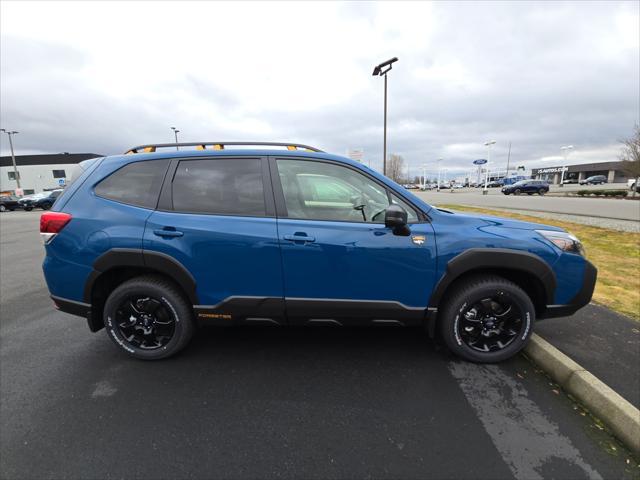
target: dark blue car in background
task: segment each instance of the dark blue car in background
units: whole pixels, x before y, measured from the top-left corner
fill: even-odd
[[[137,146],[124,155],[89,160],[83,164],[84,172],[68,186],[51,209],[41,216],[40,230],[45,244],[44,274],[53,300],[59,310],[86,317],[91,332],[105,328],[114,345],[138,359],[161,359],[182,350],[200,324],[234,325],[421,326],[432,336],[440,335],[452,351],[470,361],[498,362],[520,352],[532,334],[536,319],[570,315],[590,301],[597,271],[586,259],[579,240],[560,228],[493,217],[462,214],[434,208],[384,176],[359,163],[300,144],[253,144],[254,150],[239,142],[207,142],[198,144],[172,144]]]
[[[530,195],[535,194],[543,195],[549,191],[549,186],[548,182],[541,180],[533,180],[530,179],[526,180],[521,180],[510,185],[505,185],[501,190],[503,194],[507,195],[511,194],[518,195],[525,193]]]

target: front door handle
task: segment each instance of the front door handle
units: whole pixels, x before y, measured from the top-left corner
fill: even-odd
[[[315,237],[308,236],[305,234],[295,234],[293,235],[285,235],[283,238],[286,240],[296,242],[315,242]]]
[[[183,236],[183,232],[175,230],[176,229],[155,229],[157,230],[153,230],[153,233],[158,236],[163,237],[179,237]]]

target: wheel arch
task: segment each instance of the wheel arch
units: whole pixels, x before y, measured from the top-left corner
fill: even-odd
[[[551,267],[540,257],[529,252],[507,249],[485,248],[475,248],[464,251],[450,260],[447,264],[446,271],[437,284],[430,299],[428,309],[429,313],[427,326],[430,334],[435,333],[436,314],[439,306],[446,298],[447,294],[455,284],[472,275],[483,274],[494,274],[510,280],[524,290],[530,297],[536,309],[536,316],[542,316],[548,304],[553,303],[556,287],[556,277]]]
[[[158,252],[136,249],[115,248],[106,252],[96,259],[93,265],[93,269],[86,281],[83,296],[84,302],[91,305],[91,314],[88,319],[90,329],[95,332],[103,328],[102,310],[107,297],[118,285],[132,278],[146,274],[158,274],[171,279],[182,292],[192,305],[199,304],[195,280],[185,267],[171,256]]]

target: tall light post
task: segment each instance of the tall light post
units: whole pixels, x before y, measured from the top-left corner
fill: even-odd
[[[561,177],[560,186],[563,187],[564,181],[564,175],[566,167],[567,159],[570,152],[570,151],[574,149],[574,145],[569,145],[565,146],[561,146],[560,148],[563,154],[564,159],[564,163],[561,169]]]
[[[178,143],[178,133],[181,131],[177,129],[178,128],[171,126],[173,127],[169,127],[173,130],[174,133],[176,146],[176,150],[179,150]]]
[[[487,148],[487,163],[485,166],[485,184],[483,190],[483,195],[489,194],[488,193],[488,175],[490,160],[490,154],[491,148],[496,142],[495,140],[491,140],[484,143],[484,144]]]
[[[438,180],[437,187],[437,191],[438,193],[440,189],[441,177],[441,170],[440,163],[442,160],[442,158],[438,158],[437,162],[438,172]]]
[[[10,147],[12,162],[13,166],[14,174],[16,181],[17,188],[21,188],[19,173],[17,168],[12,140],[12,136],[19,133],[18,131],[8,131],[4,128],[0,130],[8,135]]]
[[[426,164],[422,164],[422,174],[423,172],[422,179],[422,190],[426,190],[426,170],[427,166]]]
[[[387,74],[392,68],[392,64],[399,60],[397,57],[394,57],[374,67],[373,76],[384,76],[384,128],[383,151],[383,174],[386,175],[387,151]]]

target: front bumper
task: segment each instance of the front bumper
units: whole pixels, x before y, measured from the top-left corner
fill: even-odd
[[[593,264],[585,259],[585,269],[581,288],[568,304],[558,305],[547,305],[545,310],[539,317],[539,319],[562,317],[573,315],[578,310],[586,305],[590,302],[594,290],[597,277],[597,269]]]

